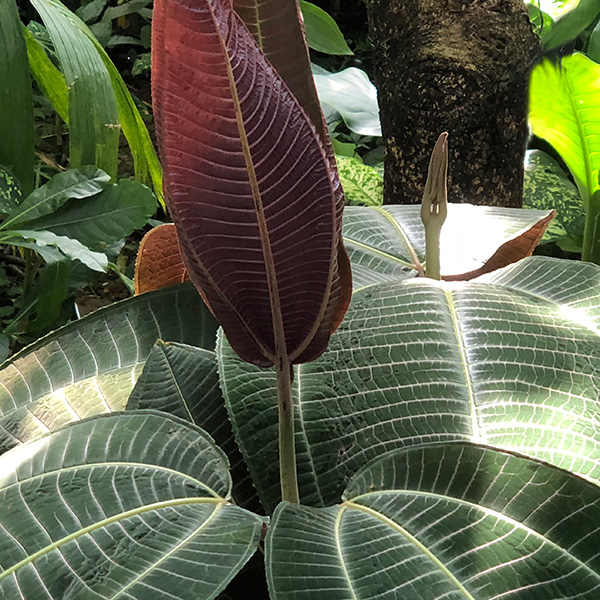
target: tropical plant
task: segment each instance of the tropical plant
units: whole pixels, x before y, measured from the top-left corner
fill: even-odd
[[[341,229],[341,198],[322,119],[312,126],[228,3],[164,1],[155,3],[155,104],[168,193],[188,274],[206,297],[210,310],[189,282],[152,291],[98,311],[47,336],[11,359],[0,371],[0,595],[9,598],[205,598],[270,597],[276,600],[375,597],[439,598],[594,598],[600,582],[596,540],[600,510],[598,417],[600,270],[596,265],[532,257],[469,281],[445,282],[422,277],[426,235],[416,207],[347,207]],[[466,241],[465,224],[474,215],[474,232],[495,240],[496,252],[483,252],[475,239],[468,267],[443,264],[451,246],[441,238],[441,273],[470,278],[529,253],[553,214],[450,205],[446,225],[461,231],[451,242]],[[156,229],[140,250],[137,289],[150,289],[173,266],[170,283],[185,278],[172,224]],[[432,215],[443,198],[444,141],[441,137],[426,194]],[[342,236],[352,262],[352,302],[336,333],[349,285]],[[249,560],[264,545],[264,570]]]
[[[141,183],[123,179],[117,184],[111,184],[109,175],[93,166],[70,170],[58,174],[23,199],[20,184],[8,171],[0,167],[0,294],[5,308],[0,316],[6,351],[11,340],[31,341],[31,335],[39,335],[54,327],[70,317],[73,311],[67,304],[67,299],[93,279],[95,272],[105,272],[110,266],[119,272],[110,261],[122,245],[122,241],[136,229],[145,225],[155,210],[156,199],[153,193]],[[9,278],[6,270],[11,268],[14,276]]]
[[[68,126],[69,136],[69,164],[72,169],[94,164],[115,179],[117,175],[119,142],[121,129],[127,139],[133,156],[136,178],[140,181],[153,186],[160,199],[162,194],[161,169],[147,129],[136,105],[121,76],[96,38],[83,21],[57,0],[30,0],[43,22],[53,53],[51,57],[37,37],[42,28],[25,29],[19,19],[17,6],[14,0],[4,0],[0,6],[2,25],[0,44],[0,77],[4,83],[0,96],[0,132],[3,142],[0,148],[0,163],[10,168],[22,184],[26,195],[34,190],[34,177],[33,96],[30,69],[39,88],[56,111]]]

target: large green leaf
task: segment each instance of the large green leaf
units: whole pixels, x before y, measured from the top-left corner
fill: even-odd
[[[346,317],[322,358],[295,370],[294,387],[300,492],[304,503],[320,506],[338,501],[348,476],[383,452],[411,444],[443,440],[467,439],[511,449],[565,468],[594,481],[600,481],[600,432],[596,425],[600,416],[600,268],[589,264],[534,257],[470,282],[446,283],[423,279],[389,282],[356,290]],[[217,347],[222,386],[238,443],[248,463],[263,504],[272,511],[279,498],[276,440],[277,417],[275,377],[271,371],[256,369],[238,360],[224,342]]]
[[[118,146],[121,127],[114,92],[109,74],[102,59],[96,50],[87,26],[58,0],[30,0],[42,19],[47,28],[59,58],[69,91],[69,119],[70,165],[76,168],[85,165],[95,165],[107,172],[112,178],[117,176]]]
[[[208,432],[229,458],[234,485],[233,494],[237,504],[252,510],[261,510],[246,467],[233,436],[219,385],[215,352],[209,350],[182,344],[158,340],[149,355],[142,372],[127,402],[126,410],[152,409],[167,412],[193,423]]]
[[[321,509],[283,503],[276,511],[266,540],[267,572],[272,600],[353,600],[362,599],[477,600],[510,599],[529,600],[597,599],[600,586],[600,558],[597,541],[600,531],[600,488],[569,473],[520,456],[468,444],[446,443],[408,449],[382,457],[351,479],[342,505]]]
[[[128,236],[135,230],[143,227],[156,210],[156,198],[150,189],[138,182],[130,180],[121,180],[116,184],[108,185],[99,193],[84,200],[77,199],[71,200],[52,213],[33,221],[27,223],[27,228],[48,230],[60,236],[66,236],[78,240],[90,248],[101,249]]]
[[[17,3],[13,0],[3,0],[0,4],[0,156],[0,163],[9,167],[22,184],[26,195],[33,190],[34,170],[34,122],[32,89],[27,60],[27,52],[22,30]]]
[[[563,58],[559,65],[546,60],[534,68],[531,75],[529,117],[533,131],[536,135],[545,139],[557,150],[571,171],[586,205],[593,193],[600,188],[600,121],[598,110],[600,103],[600,66],[582,54],[576,53]]]
[[[506,265],[530,254],[541,237],[550,218],[550,211],[533,211],[461,204],[449,204],[448,217],[442,229],[441,240],[441,265],[443,278],[456,278],[471,277]],[[343,230],[344,242],[351,259],[355,288],[380,281],[411,277],[422,271],[425,257],[425,234],[418,206],[396,206],[380,207],[347,207],[344,213]]]
[[[126,300],[95,312],[50,334],[13,357],[0,371],[0,448],[7,448],[21,441],[27,441],[67,423],[102,412],[122,410],[149,353],[157,339],[171,340],[212,349],[217,325],[194,288],[188,283]]]
[[[353,66],[338,73],[330,73],[313,65],[313,73],[319,99],[329,122],[332,117],[327,115],[333,110],[340,114],[348,128],[361,135],[374,136],[381,136],[381,128],[379,118],[379,110],[377,100],[377,91],[365,72]]]
[[[73,169],[57,174],[44,185],[35,190],[21,203],[16,211],[11,213],[5,222],[0,225],[0,229],[16,228],[17,224],[21,229],[21,225],[53,213],[70,199],[77,198],[85,198],[101,192],[106,186],[110,178],[106,173],[92,166],[87,166],[81,169]]]
[[[226,456],[203,431],[176,418],[151,412],[99,416],[70,426],[0,456],[0,595],[4,598],[20,598],[24,600],[82,598],[100,600],[120,597],[141,600],[214,598],[257,549],[263,520],[229,503],[231,484]]]

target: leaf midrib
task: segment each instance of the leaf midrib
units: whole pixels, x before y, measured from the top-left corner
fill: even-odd
[[[154,510],[189,504],[215,504],[215,509],[204,523],[213,518],[227,501],[221,498],[217,499],[194,497],[188,497],[158,502],[119,513],[90,525],[64,537],[52,543],[23,559],[11,567],[0,573],[0,582],[6,577],[14,573],[19,569],[27,565],[32,563],[37,559],[43,556],[65,544],[82,536],[102,528],[130,517]]]

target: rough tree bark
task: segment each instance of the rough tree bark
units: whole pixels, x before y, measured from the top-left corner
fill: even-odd
[[[430,155],[440,132],[449,131],[449,178],[448,195],[450,201],[503,206],[522,206],[523,161],[527,138],[527,101],[529,73],[538,51],[537,38],[533,32],[522,0],[369,0],[369,26],[374,45],[374,63],[385,146],[385,203],[420,203]]]

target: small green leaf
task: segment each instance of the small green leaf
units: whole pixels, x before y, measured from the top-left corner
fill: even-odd
[[[376,170],[371,167],[364,164],[359,159],[336,155],[336,160],[340,179],[343,188],[347,203],[355,205],[374,206],[380,206],[383,202],[383,180]]]
[[[67,125],[69,122],[69,112],[68,89],[64,75],[58,70],[48,56],[43,46],[29,30],[25,28],[24,31],[29,61],[29,66],[34,77],[39,87],[56,111]]]
[[[538,150],[527,151],[525,163],[524,194],[523,192],[524,207],[539,209],[553,209],[557,211],[557,219],[551,223],[543,237],[542,242],[554,241],[566,235],[583,236],[585,224],[585,210],[577,189],[555,160],[547,154]]]
[[[300,4],[306,32],[307,43],[310,48],[317,51],[332,55],[352,55],[353,53],[348,46],[339,28],[331,16],[319,7],[311,3],[300,0]]]
[[[42,270],[36,282],[35,290],[36,300],[36,318],[27,325],[27,332],[36,332],[46,329],[52,325],[59,315],[63,304],[68,295],[69,287],[70,261],[66,259],[63,259],[46,264]]]
[[[118,184],[107,185],[100,193],[85,199],[78,198],[70,200],[57,210],[27,224],[28,228],[49,230],[58,235],[75,239],[92,249],[99,250],[131,234],[135,230],[144,226],[156,210],[156,198],[150,189],[140,183],[129,180],[120,180]]]
[[[592,32],[589,41],[588,49],[587,53],[590,59],[591,59],[597,63],[600,63],[600,20]]]
[[[18,210],[9,217],[5,222],[0,225],[0,230],[11,229],[16,225],[21,225],[52,213],[72,198],[84,198],[98,193],[104,189],[110,178],[106,173],[92,166],[87,166],[80,169],[72,169],[55,175],[52,179],[29,195],[19,206]]]

